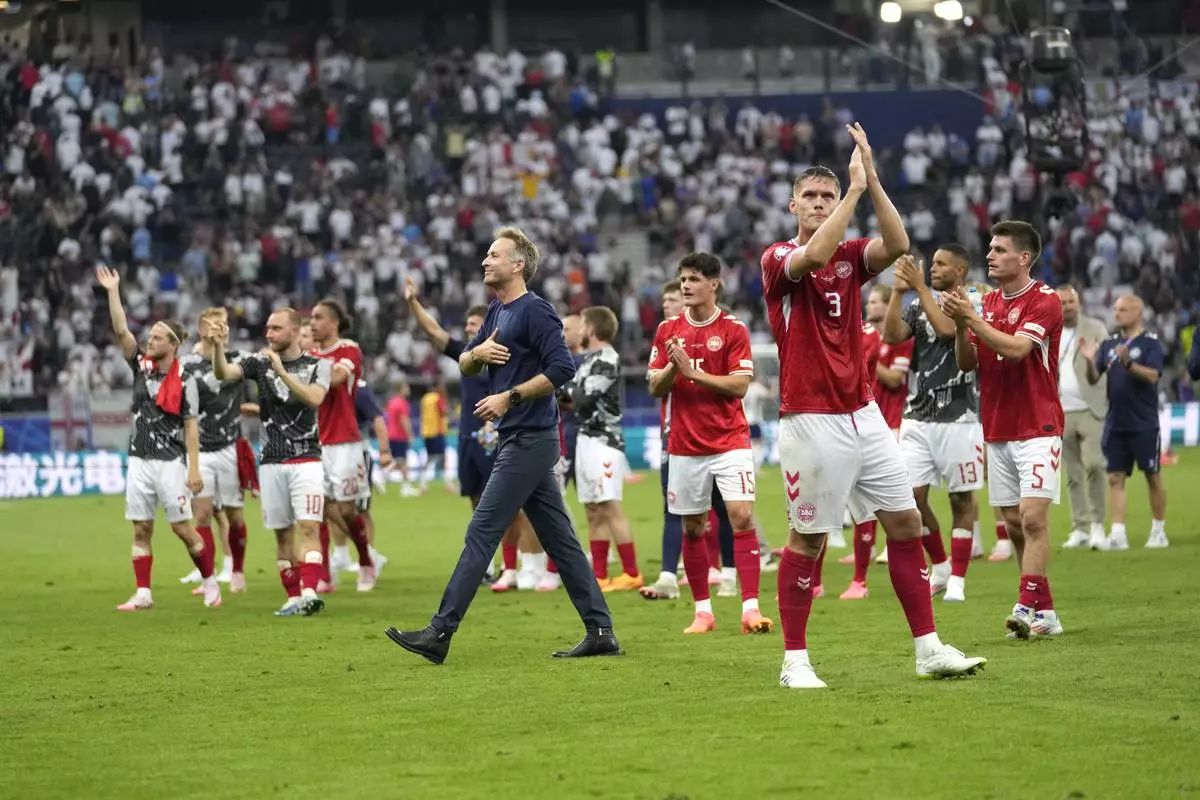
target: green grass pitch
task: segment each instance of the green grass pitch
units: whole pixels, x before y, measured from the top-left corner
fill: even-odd
[[[271,544],[250,502],[249,594],[225,596],[225,607],[209,612],[176,581],[191,565],[164,523],[156,531],[155,610],[126,616],[113,610],[132,593],[128,532],[119,498],[0,503],[0,667],[0,769],[3,797],[20,798],[612,798],[748,800],[762,798],[1166,798],[1200,796],[1200,607],[1196,599],[1200,564],[1200,452],[1186,452],[1180,465],[1168,469],[1170,550],[1142,550],[1149,523],[1143,480],[1132,479],[1129,553],[1056,552],[1052,564],[1053,588],[1068,634],[1057,642],[1006,642],[1003,621],[1016,596],[1016,566],[973,562],[964,605],[934,603],[942,639],[991,661],[977,679],[918,682],[904,619],[882,567],[872,567],[868,601],[839,602],[850,569],[829,561],[824,582],[831,595],[815,603],[809,650],[829,692],[790,692],[777,687],[782,636],[744,637],[738,631],[738,600],[715,599],[719,630],[707,637],[683,638],[690,602],[650,603],[634,595],[609,596],[626,657],[574,663],[550,660],[551,650],[574,643],[582,630],[565,594],[479,595],[443,667],[434,667],[389,643],[383,628],[422,626],[433,612],[462,540],[468,505],[439,488],[417,499],[377,498],[378,544],[392,559],[373,595],[339,592],[320,617],[279,619],[270,614],[282,601]],[[659,569],[660,492],[653,476],[626,491],[643,569],[653,577]],[[760,478],[760,524],[776,546],[784,541],[783,492],[777,471]],[[1055,509],[1053,536],[1060,545],[1068,531],[1065,506]],[[762,608],[775,618],[774,575],[766,575]],[[938,493],[942,525],[949,528],[944,494]]]

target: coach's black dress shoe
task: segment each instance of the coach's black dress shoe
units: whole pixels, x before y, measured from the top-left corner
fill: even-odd
[[[624,654],[611,628],[596,628],[588,629],[582,641],[569,651],[557,651],[553,653],[553,658],[579,658],[597,656],[618,656]]]
[[[399,631],[393,627],[386,629],[385,633],[393,642],[408,651],[421,656],[433,663],[439,665],[443,663],[448,652],[451,638],[451,634],[439,631],[431,625],[419,631]]]

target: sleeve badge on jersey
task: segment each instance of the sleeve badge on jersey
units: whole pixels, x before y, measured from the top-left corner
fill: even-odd
[[[1008,314],[1008,320],[1009,324],[1015,325],[1019,319],[1020,313],[1018,308],[1012,308]]]
[[[781,245],[776,247],[773,253],[773,258],[780,260],[787,256],[791,249],[788,245]]]
[[[838,277],[844,279],[850,277],[853,272],[853,268],[850,262],[846,261],[838,261],[835,265],[835,270]]]
[[[708,349],[713,352],[717,352],[723,347],[723,339],[719,336],[714,335],[708,339],[707,344]]]
[[[1130,360],[1135,360],[1139,358],[1141,354],[1141,349],[1137,347],[1133,347],[1129,352]]]

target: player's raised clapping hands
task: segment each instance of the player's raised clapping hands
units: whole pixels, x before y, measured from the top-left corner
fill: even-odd
[[[855,152],[852,156],[851,165],[851,182],[854,186],[854,156],[858,157],[864,170],[864,178],[875,177],[875,167],[873,161],[873,153],[865,131],[859,122],[852,125],[846,125],[847,131],[854,141],[856,146]],[[865,180],[861,187],[866,188]]]
[[[228,332],[228,327],[227,323],[216,320],[211,320],[205,327],[203,340],[210,344],[219,344],[223,342]]]
[[[260,355],[264,357],[276,372],[282,374],[284,369],[280,356],[274,349],[267,347],[260,350]]]
[[[958,322],[965,322],[970,319],[979,317],[970,303],[965,287],[960,287],[942,292],[939,299],[943,312]]]
[[[867,174],[861,149],[856,147],[852,153],[849,165],[850,185],[850,190],[861,193],[867,189]]]
[[[683,346],[678,340],[673,339],[668,343],[667,350],[668,360],[675,366],[680,376],[686,378],[690,378],[693,372],[691,360],[689,359]]]
[[[403,295],[406,302],[411,302],[417,298],[418,294],[418,289],[415,281],[411,275],[406,277]]]
[[[905,254],[896,261],[895,268],[894,290],[902,292],[911,289],[916,289],[924,286],[924,277],[922,268],[911,254]]]

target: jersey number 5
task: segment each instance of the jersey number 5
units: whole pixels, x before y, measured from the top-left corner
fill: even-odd
[[[840,294],[833,292],[825,292],[825,298],[830,302],[830,307],[828,311],[828,316],[834,318],[842,316],[842,300]]]

